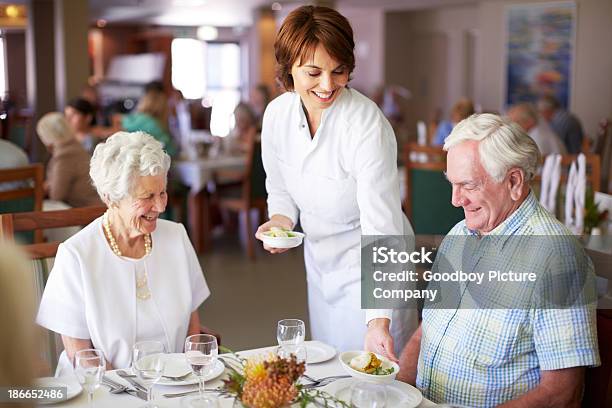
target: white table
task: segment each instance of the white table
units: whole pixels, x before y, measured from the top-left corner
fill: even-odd
[[[206,188],[207,183],[212,180],[216,171],[237,170],[244,170],[247,162],[246,156],[222,156],[213,158],[204,158],[193,160],[180,160],[173,163],[170,176],[190,187],[190,191],[188,203],[188,208],[190,227],[190,233],[194,246],[199,253],[204,252],[208,247],[207,243],[209,227],[209,221],[208,216],[209,206]]]
[[[107,386],[102,386],[94,393],[94,408],[141,407],[145,402],[142,400],[127,394],[109,394]],[[317,378],[333,375],[340,375],[345,374],[336,355],[333,359],[317,364],[308,364],[306,374],[311,376]],[[181,398],[164,398],[161,394],[168,393],[175,393],[198,388],[196,384],[191,386],[155,386],[154,391],[156,398],[156,402],[161,406],[170,408],[173,407],[181,407]],[[79,396],[60,404],[52,405],[56,407],[87,407],[87,395],[83,391]],[[273,350],[273,348],[263,348],[239,352],[238,354],[244,357],[253,355],[262,354],[264,355]],[[222,379],[226,377],[227,369],[224,374],[212,381],[206,382],[206,388],[216,388],[222,385]],[[219,397],[220,407],[233,407],[233,399]],[[425,398],[418,408],[428,408],[438,406]],[[109,372],[112,379],[119,379],[114,372]]]

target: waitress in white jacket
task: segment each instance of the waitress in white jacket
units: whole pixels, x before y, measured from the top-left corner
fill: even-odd
[[[299,220],[306,235],[304,247],[307,275],[310,323],[312,338],[331,344],[339,350],[361,349],[365,345],[366,349],[384,354],[393,359],[416,327],[417,319],[415,310],[362,310],[360,306],[360,235],[391,235],[414,234],[401,210],[396,160],[397,154],[396,140],[392,128],[376,105],[357,91],[347,88],[349,77],[354,68],[354,43],[352,30],[347,19],[334,10],[326,7],[303,6],[289,14],[278,32],[275,45],[279,79],[288,91],[269,104],[264,115],[262,131],[262,155],[267,177],[266,182],[270,220],[259,227],[256,236],[261,239],[261,233],[275,226],[292,229]],[[263,245],[271,254],[284,251]]]

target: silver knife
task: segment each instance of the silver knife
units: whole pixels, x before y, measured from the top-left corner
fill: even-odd
[[[139,390],[128,389],[126,388],[125,392],[130,395],[133,396],[137,397],[143,400],[147,401],[147,393],[143,391]]]
[[[132,378],[128,377],[130,376],[121,375],[118,371],[117,374],[118,375],[129,383],[137,390],[142,391],[146,393],[146,389],[139,383]]]

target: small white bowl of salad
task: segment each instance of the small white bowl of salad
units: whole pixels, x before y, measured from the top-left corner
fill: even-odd
[[[265,244],[270,247],[275,248],[284,249],[293,248],[297,247],[302,244],[305,235],[303,233],[295,231],[287,230],[283,228],[276,227],[272,227],[271,229],[262,233],[262,239]]]
[[[399,365],[391,361],[385,357],[375,353],[363,351],[347,351],[340,354],[339,359],[345,371],[353,377],[360,380],[365,381],[379,383],[388,383],[394,380],[399,371]]]

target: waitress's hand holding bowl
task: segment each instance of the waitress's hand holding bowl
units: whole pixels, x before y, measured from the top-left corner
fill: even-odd
[[[256,232],[255,237],[260,240],[264,241],[264,233],[270,231],[273,227],[278,228],[284,230],[291,231],[293,227],[293,223],[290,218],[278,214],[274,214],[270,219],[270,220],[259,226]],[[288,250],[290,248],[276,248],[271,246],[264,242],[263,248],[273,254],[282,253]]]

